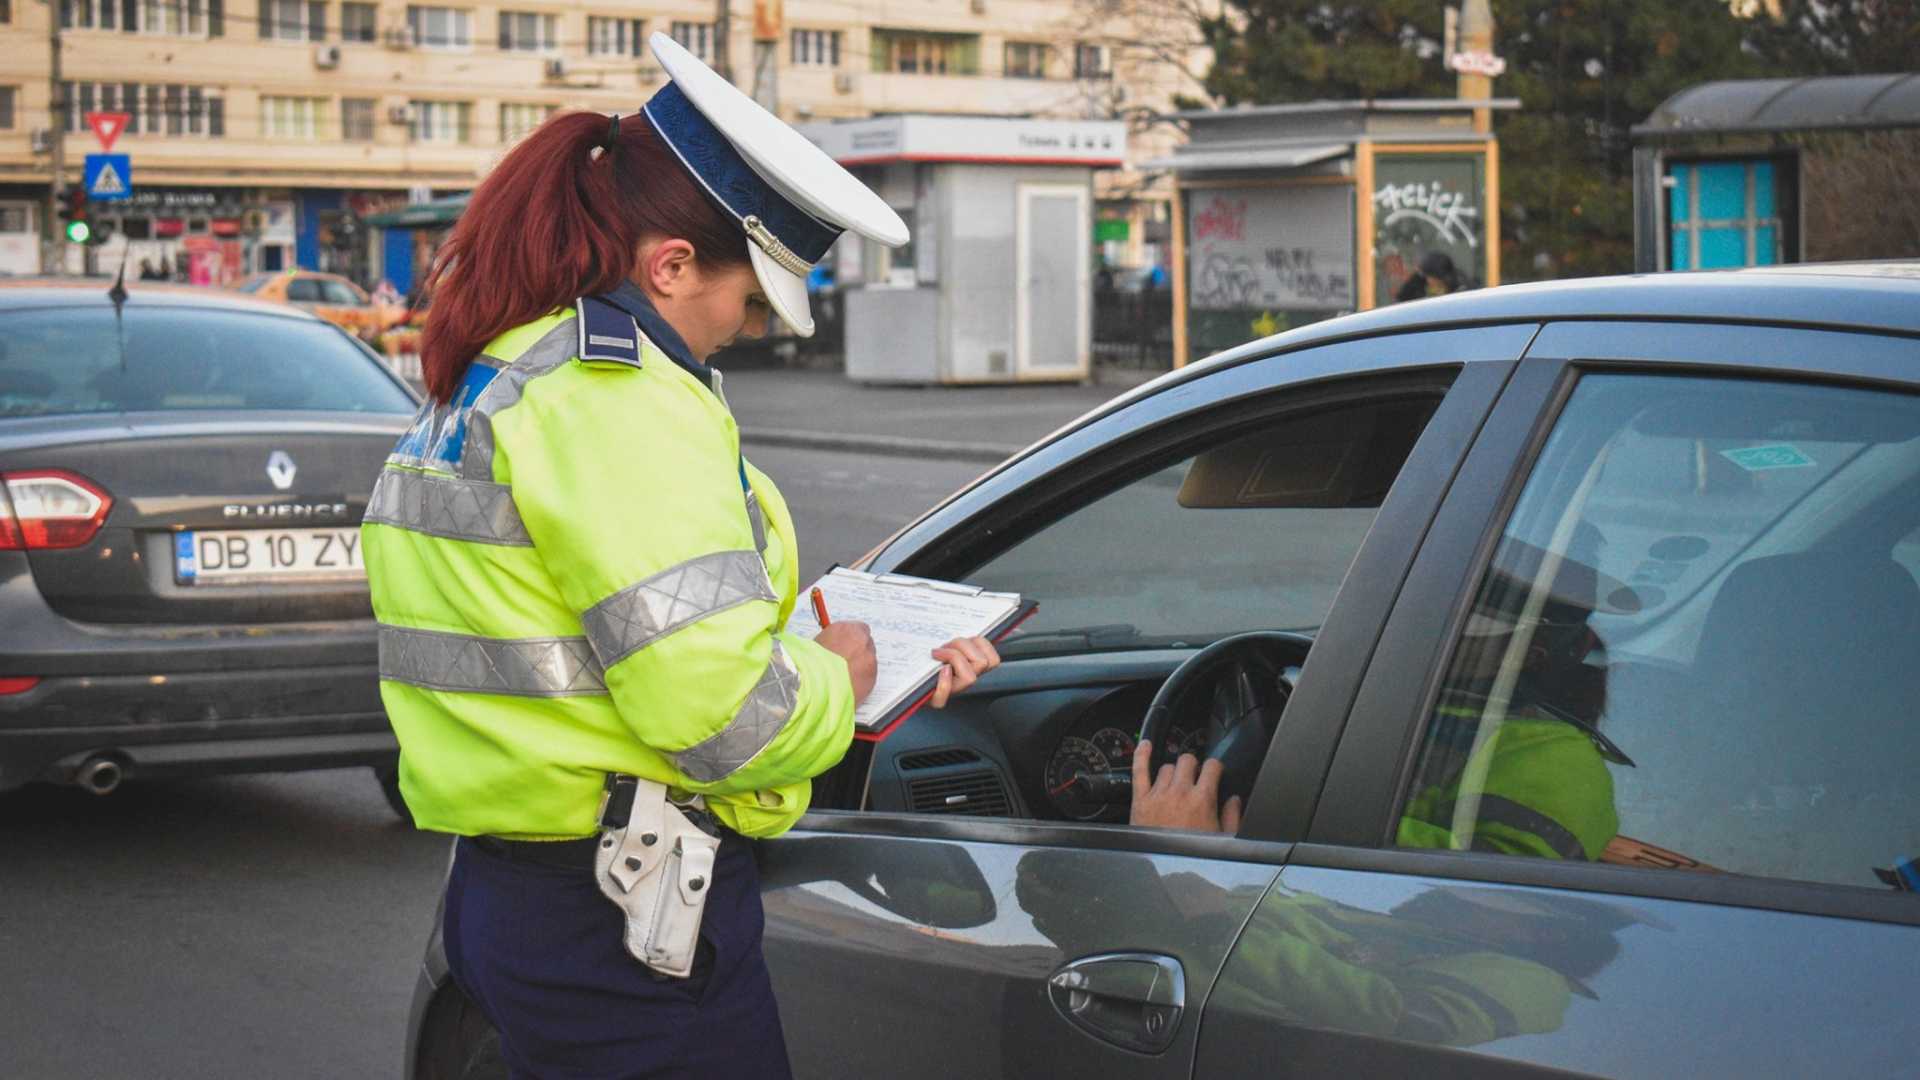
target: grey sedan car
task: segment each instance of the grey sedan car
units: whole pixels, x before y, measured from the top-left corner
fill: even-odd
[[[924,713],[816,782],[815,808],[790,834],[762,844],[766,943],[797,1075],[1145,1077],[1883,1075],[1911,1072],[1912,984],[1920,954],[1920,721],[1920,267],[1873,265],[1587,281],[1471,292],[1338,319],[1253,343],[1140,388],[1031,447],[920,518],[870,556],[870,568],[969,581],[1036,597],[1041,611],[1002,647],[1006,664],[942,713]],[[1160,750],[1215,756],[1247,809],[1234,835],[1130,827],[1130,755],[1144,735]],[[406,1074],[442,1078],[485,1066],[489,1029],[447,976],[435,937],[417,988]]]

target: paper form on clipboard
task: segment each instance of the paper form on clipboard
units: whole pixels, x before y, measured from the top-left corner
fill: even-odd
[[[1015,593],[991,592],[974,586],[897,574],[875,574],[835,567],[810,587],[820,589],[831,621],[856,621],[868,624],[878,658],[875,688],[855,711],[856,733],[865,736],[883,734],[933,693],[942,665],[930,652],[956,638],[982,636],[997,641],[1038,606]],[[790,617],[787,631],[811,639],[821,629],[809,605],[801,602]]]

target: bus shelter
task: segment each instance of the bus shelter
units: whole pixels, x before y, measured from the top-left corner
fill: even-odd
[[[1189,130],[1189,141],[1170,156],[1144,165],[1174,172],[1174,360],[1176,367],[1262,335],[1394,301],[1423,268],[1451,267],[1449,286],[1459,289],[1499,283],[1498,154],[1489,119],[1491,110],[1518,107],[1514,99],[1421,99],[1314,102],[1176,113]]]
[[[1785,263],[1920,256],[1920,215],[1911,214],[1913,176],[1920,167],[1920,73],[1786,79],[1725,80],[1696,85],[1671,96],[1634,130],[1635,269],[1642,271],[1727,268]]]

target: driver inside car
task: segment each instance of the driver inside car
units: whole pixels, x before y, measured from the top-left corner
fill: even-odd
[[[1407,847],[1479,851],[1597,861],[1620,829],[1608,764],[1634,764],[1597,727],[1605,706],[1606,652],[1588,621],[1597,604],[1611,613],[1638,610],[1633,591],[1585,563],[1508,537],[1481,589],[1428,734],[1411,795],[1398,825],[1396,842]],[[1220,762],[1186,755],[1150,776],[1152,745],[1143,739],[1134,750],[1130,822],[1140,826],[1237,832],[1243,807],[1238,795],[1219,804]],[[1598,532],[1583,523],[1568,546],[1590,559],[1598,553]],[[1478,809],[1463,815],[1455,811],[1470,798]]]

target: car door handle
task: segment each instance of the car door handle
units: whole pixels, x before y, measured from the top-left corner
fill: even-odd
[[[1068,963],[1048,977],[1048,992],[1054,1006],[1069,1022],[1100,1039],[1138,1052],[1157,1053],[1171,1046],[1184,1012],[1184,969],[1174,957],[1149,953],[1112,953],[1086,957]]]

